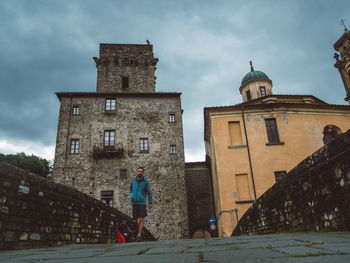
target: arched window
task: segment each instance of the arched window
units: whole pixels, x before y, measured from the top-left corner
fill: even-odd
[[[336,138],[343,133],[340,128],[334,125],[328,125],[324,127],[323,132],[323,142],[324,144],[328,144],[328,143]]]

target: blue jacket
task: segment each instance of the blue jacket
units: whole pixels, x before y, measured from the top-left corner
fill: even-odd
[[[146,205],[146,194],[148,194],[148,203],[152,205],[152,195],[149,184],[148,180],[144,177],[139,181],[135,177],[130,186],[129,194],[131,195],[131,203],[135,205]]]

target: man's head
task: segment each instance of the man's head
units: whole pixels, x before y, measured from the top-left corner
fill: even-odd
[[[143,176],[144,170],[144,168],[143,167],[139,167],[137,170],[137,175],[140,180]]]

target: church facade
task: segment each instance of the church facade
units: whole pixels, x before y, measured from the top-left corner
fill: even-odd
[[[251,63],[251,71],[244,76],[239,90],[242,96],[243,103],[230,106],[210,107],[204,108],[205,124],[205,139],[206,153],[210,161],[215,205],[215,213],[218,223],[218,236],[230,236],[236,224],[253,202],[296,165],[312,153],[330,141],[350,128],[350,105],[331,105],[311,95],[273,95],[272,82],[264,72],[254,70]],[[350,35],[347,28],[342,37],[335,43],[334,48],[340,52],[340,56],[335,54],[336,62],[335,66],[340,72],[346,92],[345,100],[349,102],[350,80],[350,60],[349,51]],[[275,203],[279,200],[270,200]]]

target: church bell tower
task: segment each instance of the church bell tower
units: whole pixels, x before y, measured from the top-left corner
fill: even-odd
[[[350,104],[350,32],[346,27],[343,21],[342,22],[343,26],[344,24],[345,31],[342,36],[338,39],[334,45],[333,45],[335,50],[340,53],[335,53],[334,58],[336,59],[336,63],[334,65],[339,71],[340,74],[346,91],[346,96],[345,100]]]

